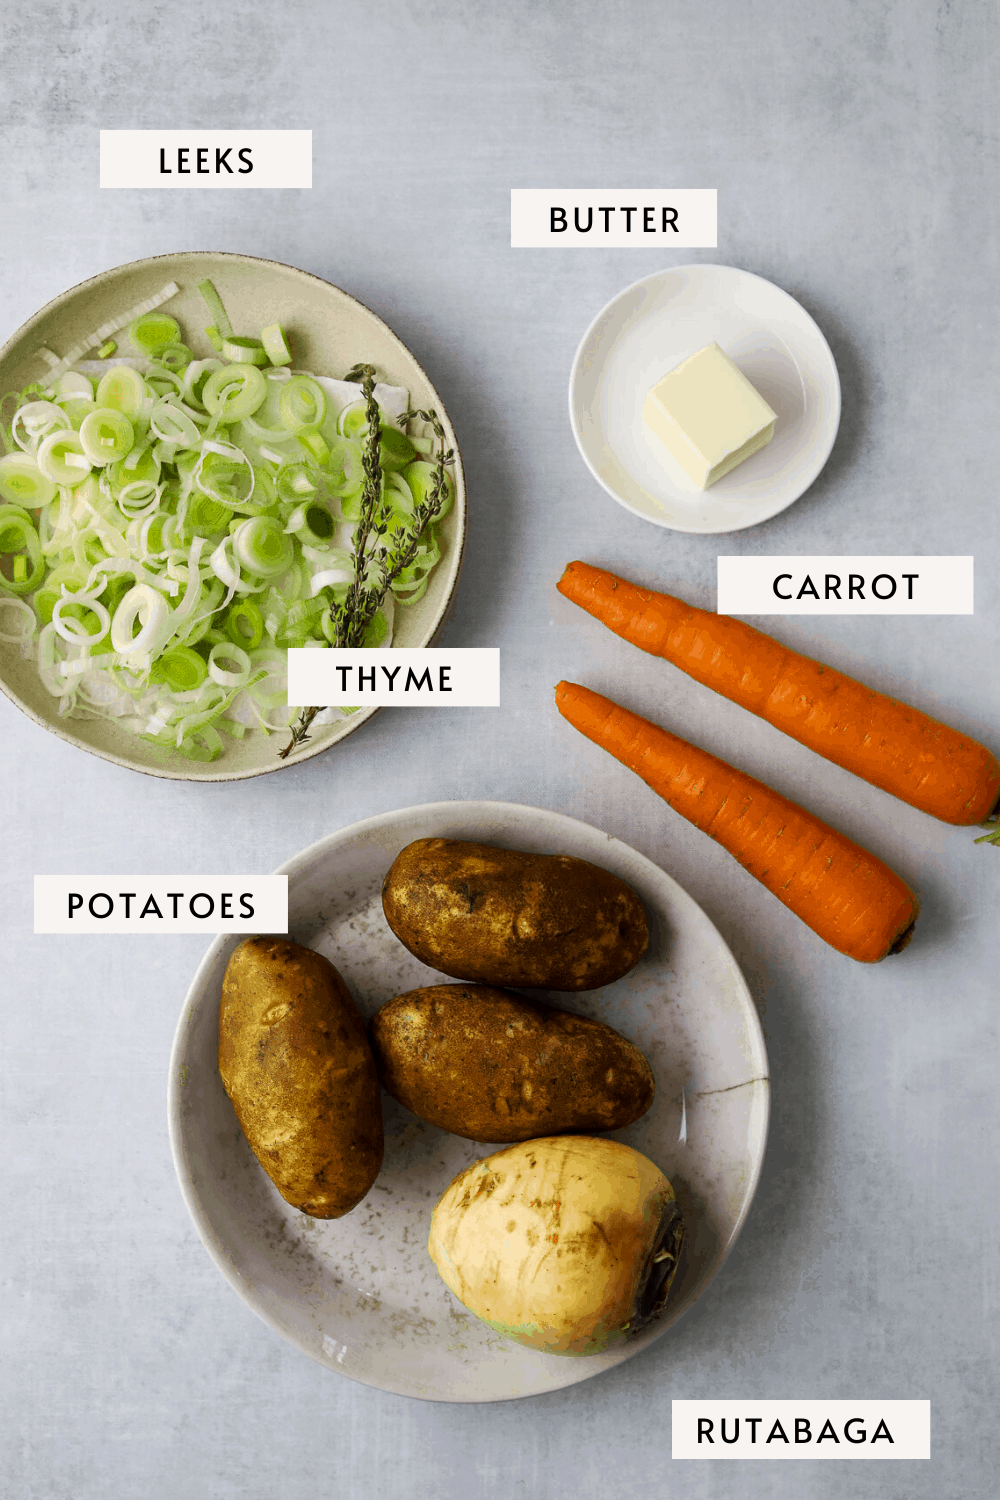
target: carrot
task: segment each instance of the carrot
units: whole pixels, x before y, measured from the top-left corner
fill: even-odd
[[[556,706],[569,723],[636,773],[676,811],[727,849],[743,867],[833,948],[861,962],[876,962],[908,943],[920,908],[916,897],[904,881],[876,857],[799,806],[743,772],[584,687],[563,681],[556,688]]]
[[[910,706],[871,689],[844,674],[797,653],[740,620],[697,609],[672,596],[639,588],[607,571],[573,561],[558,584],[559,591],[629,642],[676,665],[697,681],[732,700],[827,759],[906,802],[951,824],[979,824],[995,809],[1000,798],[1000,762],[986,747]]]

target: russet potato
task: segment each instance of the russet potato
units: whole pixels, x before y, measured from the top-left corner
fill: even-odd
[[[623,1342],[658,1314],[666,1301],[679,1259],[684,1227],[670,1182],[646,1156],[617,1141],[584,1136],[561,1136],[519,1143],[471,1165],[452,1182],[433,1211],[428,1250],[445,1283],[466,1307],[496,1331],[533,1348],[558,1355],[596,1354]]]
[[[419,1117],[457,1135],[482,1142],[509,1142],[562,1133],[611,1131],[630,1125],[650,1108],[654,1093],[653,1073],[641,1052],[612,1028],[594,1019],[545,1006],[534,1000],[496,988],[459,983],[422,988],[399,996],[383,1005],[370,1021],[370,1036],[382,1084],[390,1094]]]
[[[247,939],[233,952],[225,973],[220,1006],[219,1070],[247,1141],[283,1198],[303,1212],[317,1218],[339,1218],[357,1205],[375,1182],[383,1157],[383,1125],[378,1077],[360,1013],[337,970],[322,955],[286,939],[262,936]]]
[[[535,854],[435,837],[412,842],[395,858],[382,887],[383,910],[391,930],[424,963],[455,978],[486,984],[574,991],[587,990],[614,982],[635,966],[649,943],[645,912],[635,892],[616,876],[584,860],[568,856]]]

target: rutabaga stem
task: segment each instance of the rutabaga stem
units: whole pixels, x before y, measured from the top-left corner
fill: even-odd
[[[1000,798],[992,810],[979,826],[990,831],[973,841],[977,843],[987,843],[1000,846]]]

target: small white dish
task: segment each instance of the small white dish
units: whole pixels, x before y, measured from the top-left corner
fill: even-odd
[[[731,266],[696,264],[661,271],[626,288],[601,310],[583,337],[573,361],[569,389],[570,421],[581,455],[602,486],[630,512],[665,528],[689,533],[718,534],[742,529],[772,518],[799,498],[820,473],[833,447],[840,421],[841,399],[839,378],[829,345],[812,317],[787,293],[762,278]],[[699,490],[662,443],[642,422],[642,406],[648,390],[670,370],[712,341],[718,342],[777,414],[773,441],[705,491]]]
[[[674,1183],[688,1235],[678,1276],[661,1320],[613,1353],[576,1359],[543,1354],[498,1336],[457,1302],[440,1278],[426,1251],[431,1211],[442,1192],[465,1165],[500,1148],[468,1142],[422,1122],[383,1093],[387,1154],[373,1190],[352,1213],[336,1221],[312,1220],[282,1201],[248,1148],[218,1074],[218,1008],[224,969],[238,938],[217,938],[195,976],[178,1025],[170,1066],[169,1123],[174,1160],[184,1198],[209,1253],[236,1291],[263,1320],[310,1357],[365,1384],[413,1397],[460,1402],[510,1399],[577,1383],[635,1354],[665,1332],[708,1286],[732,1247],[749,1211],[764,1155],[769,1105],[767,1058],[760,1023],[744,980],[725,943],[700,908],[669,876],[631,848],[581,822],[549,811],[494,802],[444,802],[379,815],[332,834],[288,861],[290,936],[326,955],[341,971],[366,1017],[398,992],[447,979],[410,956],[388,928],[381,909],[380,885],[396,853],[415,838],[441,835],[586,858],[627,880],[643,900],[650,923],[651,948],[629,976],[599,991],[546,997],[558,1005],[603,1019],[634,1041],[651,1061],[658,1091],[651,1111],[618,1137],[650,1156]]]

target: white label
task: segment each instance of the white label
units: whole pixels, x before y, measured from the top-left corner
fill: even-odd
[[[677,1459],[930,1459],[930,1402],[925,1400],[853,1401],[803,1401],[673,1400],[672,1405],[672,1458]]]
[[[259,188],[312,188],[312,130],[204,130],[100,130],[100,188],[220,189]]]
[[[288,877],[272,875],[120,876],[104,875],[38,876],[34,878],[34,933],[200,933],[253,932],[286,933],[288,929]]]
[[[728,615],[809,614],[910,615],[956,615],[973,613],[973,556],[936,557],[918,556],[819,556],[751,557],[719,556],[717,613]]]
[[[292,648],[288,650],[288,706],[498,707],[500,703],[499,648],[341,649]]]
[[[511,246],[515,248],[667,248],[717,247],[717,189],[512,189],[511,194]]]

